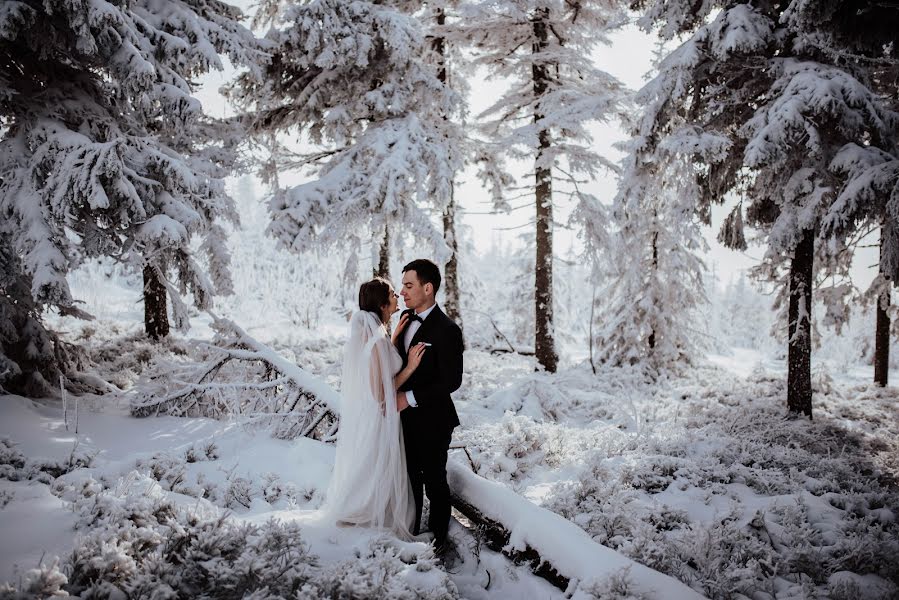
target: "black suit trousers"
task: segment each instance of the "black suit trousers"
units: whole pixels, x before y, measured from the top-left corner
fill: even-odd
[[[446,428],[441,431],[427,430],[420,427],[404,427],[404,442],[406,453],[407,468],[412,487],[416,510],[415,520],[412,527],[413,534],[418,534],[422,515],[424,492],[430,503],[428,527],[433,533],[438,544],[447,538],[451,513],[450,492],[447,482],[446,463],[452,435],[452,428]],[[414,414],[404,414],[418,409],[411,407],[403,411],[404,420],[414,420]]]

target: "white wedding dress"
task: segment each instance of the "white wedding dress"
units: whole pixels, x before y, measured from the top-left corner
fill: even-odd
[[[326,517],[341,525],[354,525],[387,529],[403,540],[411,539],[410,527],[416,513],[411,485],[407,474],[400,416],[397,410],[394,376],[402,368],[402,360],[392,343],[383,324],[372,312],[360,311],[354,314],[350,323],[350,333],[345,350],[341,387],[342,405],[334,468],[323,508]]]

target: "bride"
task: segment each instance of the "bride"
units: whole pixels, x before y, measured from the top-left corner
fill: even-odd
[[[359,297],[360,310],[351,317],[349,337],[345,349],[341,387],[342,405],[334,468],[323,509],[326,515],[341,525],[356,525],[388,529],[405,541],[413,538],[410,529],[415,517],[415,506],[407,471],[400,418],[396,402],[396,391],[411,375],[420,363],[425,347],[422,343],[410,349],[406,367],[402,369],[402,360],[394,345],[408,322],[405,314],[390,339],[385,325],[397,308],[397,295],[389,282],[381,278],[376,278],[360,286]]]

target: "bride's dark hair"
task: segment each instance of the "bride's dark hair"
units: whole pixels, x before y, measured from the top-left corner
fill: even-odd
[[[371,280],[364,283],[360,286],[359,293],[359,309],[374,313],[379,320],[383,320],[382,308],[389,304],[390,290],[390,283],[385,279],[381,277],[376,277]]]

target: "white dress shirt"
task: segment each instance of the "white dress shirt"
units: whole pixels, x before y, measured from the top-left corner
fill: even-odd
[[[411,342],[418,330],[421,326],[422,322],[416,321],[412,321],[407,327],[404,333],[404,346],[407,356]],[[411,407],[418,407],[413,392],[410,390],[406,392],[406,400]],[[437,305],[435,303],[425,310],[416,314],[424,321]]]

